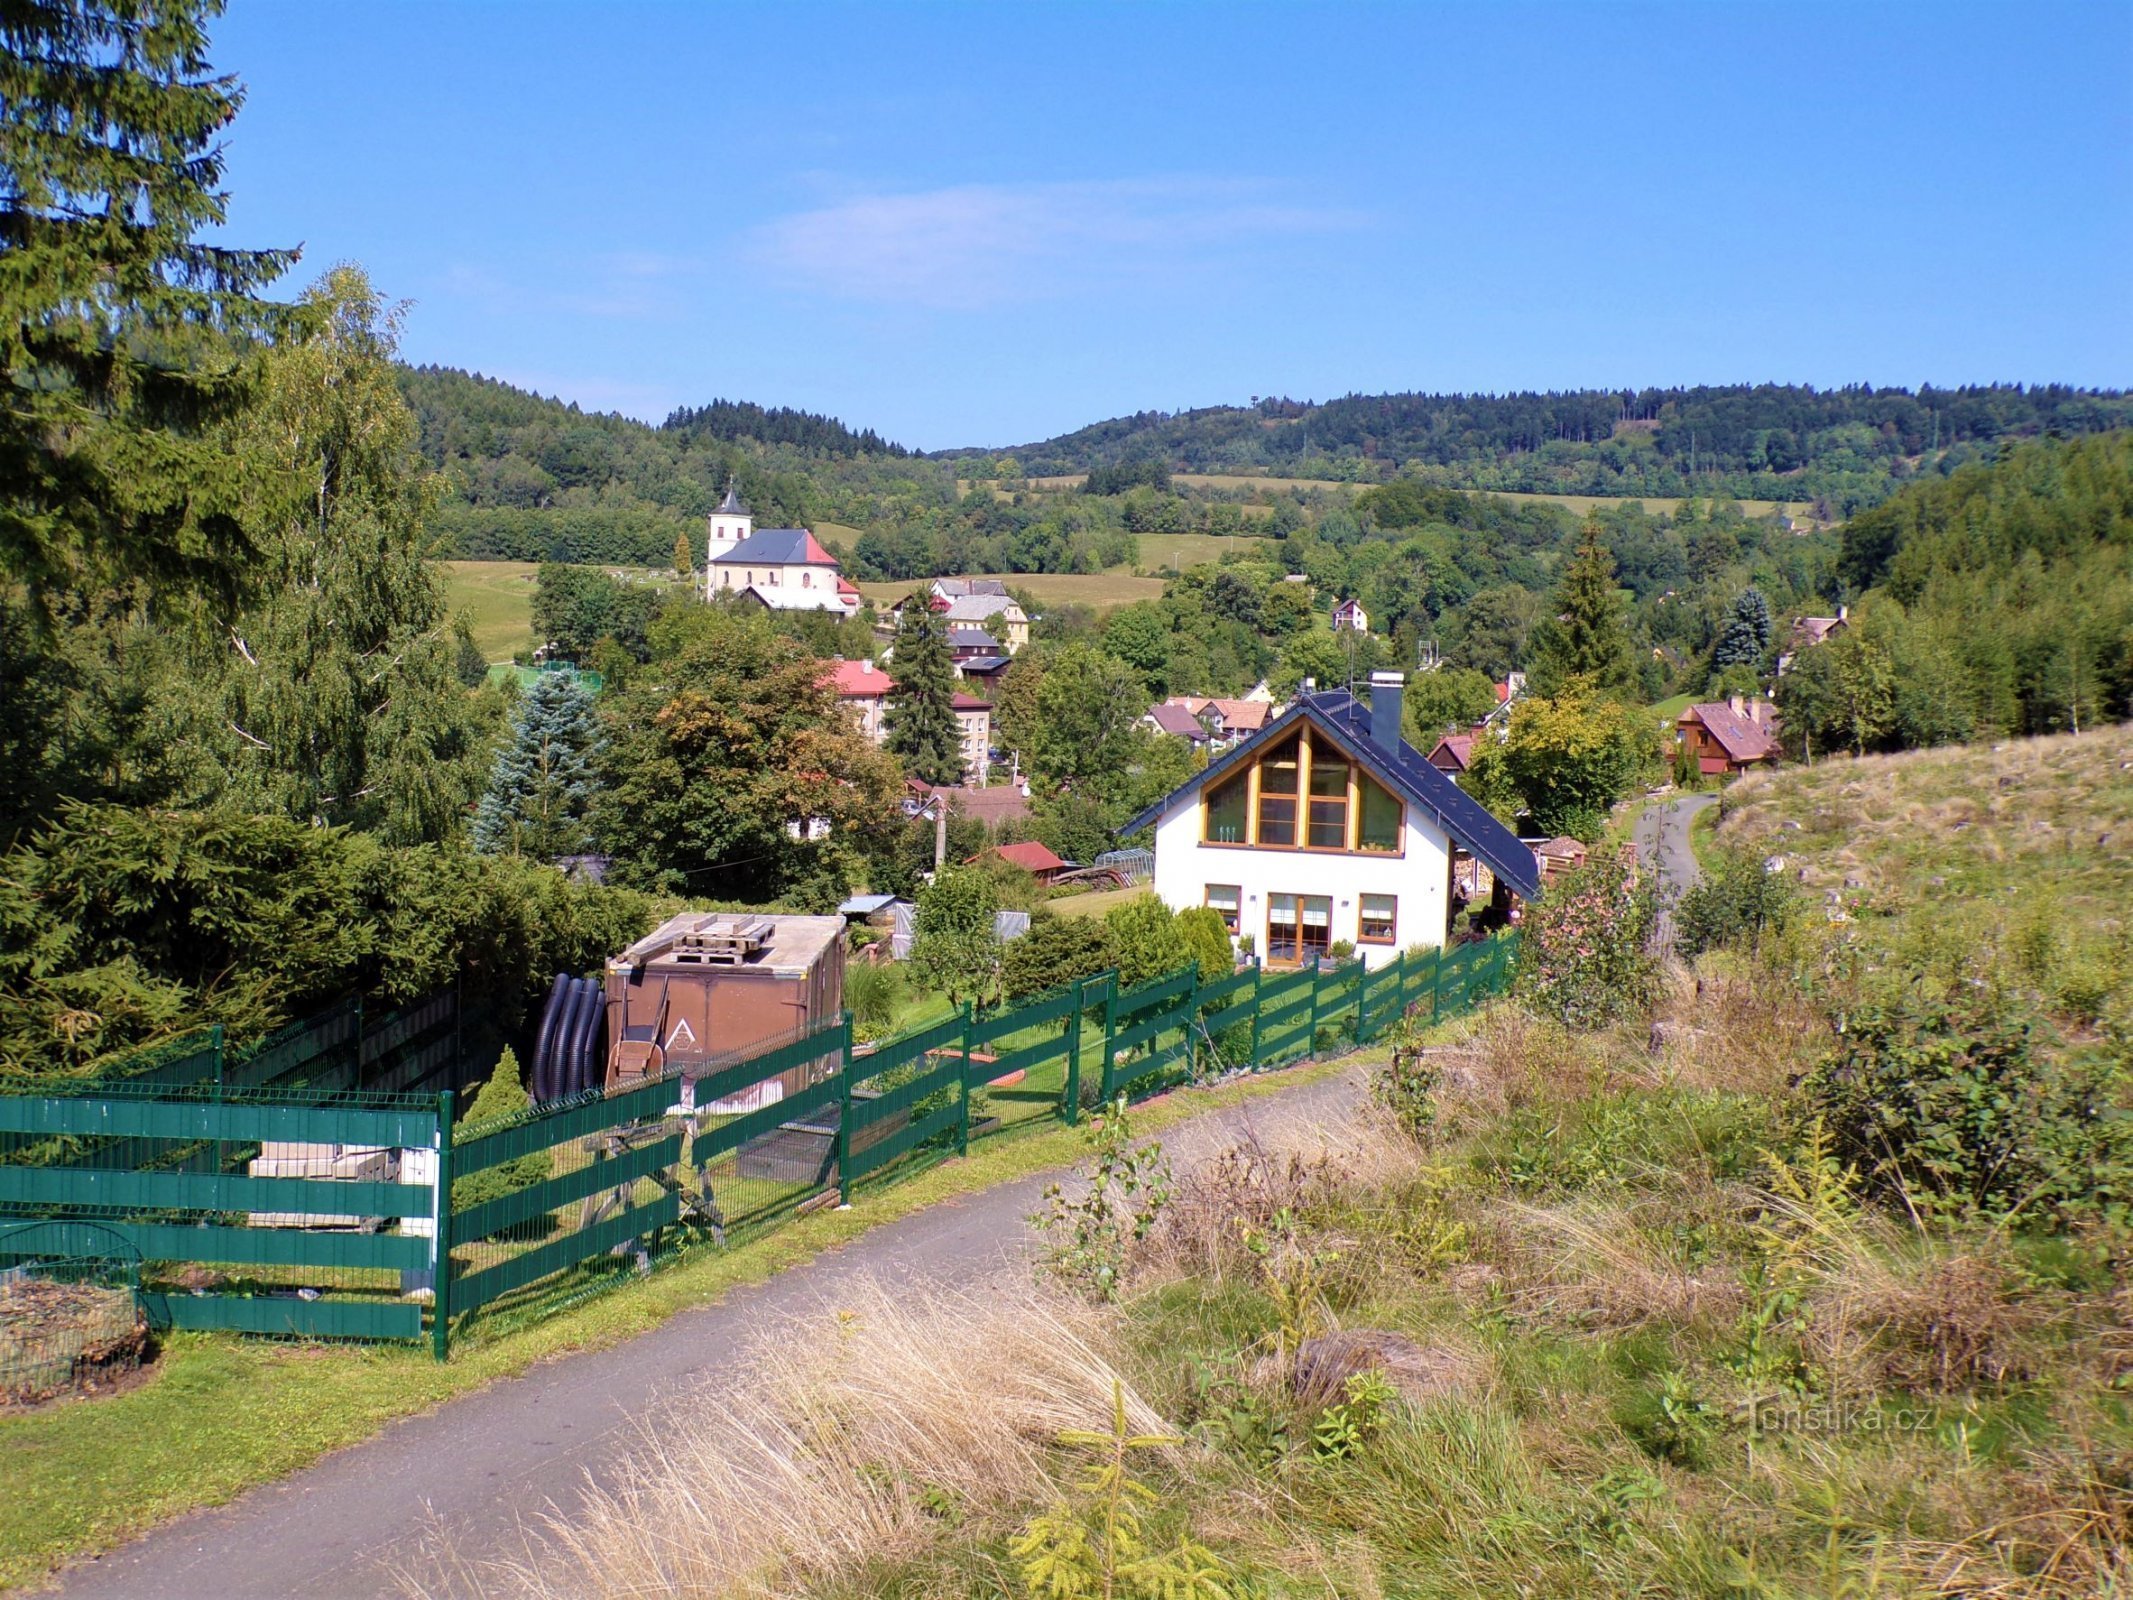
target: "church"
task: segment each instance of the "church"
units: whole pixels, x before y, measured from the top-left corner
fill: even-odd
[[[778,610],[822,610],[849,616],[857,614],[863,601],[858,589],[842,575],[836,560],[807,529],[755,529],[752,514],[730,482],[723,500],[709,516],[705,595],[708,601],[723,592]]]

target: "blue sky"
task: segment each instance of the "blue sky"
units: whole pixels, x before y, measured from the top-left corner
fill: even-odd
[[[1826,4],[762,5],[235,0],[215,29],[215,65],[245,80],[250,98],[229,139],[232,240],[306,247],[301,277],[353,258],[410,308],[403,353],[646,418],[721,395],[825,411],[918,447],[1014,444],[1134,410],[1403,389],[1470,391],[1740,381],[2057,381],[2118,386],[2133,380],[2133,5]]]

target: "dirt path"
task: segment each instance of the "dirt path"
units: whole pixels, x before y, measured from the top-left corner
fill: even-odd
[[[1048,1173],[962,1197],[897,1220],[776,1278],[675,1317],[656,1330],[612,1348],[550,1362],[387,1428],[375,1437],[218,1509],[189,1514],[118,1550],[62,1572],[56,1592],[73,1600],[274,1600],[286,1596],[399,1596],[396,1570],[435,1571],[424,1555],[425,1540],[443,1538],[462,1562],[514,1555],[522,1546],[521,1528],[553,1507],[567,1513],[586,1481],[627,1447],[660,1405],[696,1389],[741,1378],[740,1350],[765,1319],[830,1309],[854,1280],[967,1285],[997,1273],[1023,1270],[1032,1243],[1025,1219],[1039,1204]],[[1248,1123],[1339,1117],[1360,1095],[1360,1071],[1353,1071],[1192,1119],[1161,1135],[1179,1169],[1227,1145]]]

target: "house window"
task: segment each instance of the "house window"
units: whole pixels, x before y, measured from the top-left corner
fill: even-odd
[[[1380,894],[1362,894],[1359,899],[1358,943],[1389,945],[1396,941],[1396,896]]]
[[[1205,887],[1205,904],[1220,916],[1227,931],[1234,937],[1239,931],[1239,917],[1241,894],[1240,887],[1236,885],[1218,885],[1210,884]]]
[[[1298,743],[1293,741],[1263,760],[1259,770],[1260,794],[1256,842],[1262,845],[1293,846],[1296,842],[1299,780]]]
[[[1309,784],[1307,843],[1314,848],[1344,850],[1347,846],[1349,768],[1345,758],[1315,739],[1312,743],[1312,762]]]
[[[1361,815],[1358,839],[1359,850],[1399,853],[1401,849],[1402,807],[1398,799],[1368,775],[1359,772],[1357,776]]]
[[[1245,844],[1248,819],[1249,786],[1247,773],[1240,773],[1208,794],[1203,838],[1209,843]]]
[[[811,587],[811,580],[812,574],[808,571],[803,571],[802,576],[802,587],[807,588]]]
[[[1268,898],[1267,957],[1269,964],[1294,966],[1324,954],[1330,945],[1331,897],[1270,894]]]

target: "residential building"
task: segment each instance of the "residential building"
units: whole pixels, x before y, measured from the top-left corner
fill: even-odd
[[[1211,734],[1200,717],[1183,705],[1170,701],[1166,701],[1152,707],[1140,720],[1157,733],[1185,738],[1196,746],[1204,746],[1210,742]]]
[[[851,708],[862,731],[877,745],[887,742],[886,712],[893,681],[889,674],[870,662],[839,661],[830,664],[821,681],[835,688],[841,702]],[[952,703],[958,726],[965,775],[981,783],[989,765],[991,736],[991,702],[959,691],[953,695]]]
[[[937,578],[926,589],[931,610],[952,628],[963,627],[996,631],[1002,636],[997,646],[1012,656],[1029,642],[1030,617],[1008,591],[1004,580],[980,578]],[[905,601],[899,601],[890,614],[900,620]]]
[[[1488,867],[1497,897],[1538,895],[1540,870],[1533,852],[1400,736],[1404,680],[1399,673],[1374,674],[1367,703],[1344,690],[1304,693],[1279,717],[1125,826],[1124,833],[1155,826],[1154,891],[1171,907],[1213,906],[1235,935],[1249,935],[1269,967],[1297,966],[1346,940],[1374,967],[1412,946],[1442,946],[1455,910],[1455,862],[1462,851]]]
[[[885,715],[888,695],[894,683],[888,674],[870,661],[840,660],[832,662],[822,681],[834,687],[841,702],[854,712],[862,732],[877,745],[886,740]]]
[[[1358,600],[1351,598],[1340,601],[1334,606],[1331,616],[1331,626],[1334,631],[1350,631],[1366,634],[1369,630],[1369,619],[1366,611]]]
[[[1558,836],[1532,846],[1535,855],[1539,861],[1544,885],[1569,875],[1585,864],[1589,854],[1587,846],[1574,838],[1567,836]]]
[[[1453,734],[1442,736],[1427,757],[1429,764],[1447,775],[1454,778],[1468,770],[1472,762],[1475,739],[1474,734]]]
[[[965,781],[983,784],[990,765],[991,733],[991,702],[958,691],[953,697],[953,707],[959,729]]]
[[[1677,737],[1696,757],[1700,772],[1707,775],[1726,775],[1776,761],[1780,752],[1776,728],[1775,707],[1767,700],[1734,696],[1723,702],[1691,705],[1677,719]]]
[[[982,626],[951,624],[946,628],[946,642],[957,663],[998,655],[1002,649],[1001,643]]]
[[[807,529],[754,529],[752,514],[729,483],[725,498],[708,519],[708,553],[705,578],[705,599],[726,593],[778,610],[821,610],[855,616],[863,602],[857,587],[843,577],[835,559]]]
[[[1215,749],[1224,749],[1264,727],[1275,711],[1270,701],[1184,695],[1167,697],[1164,706],[1182,709],[1196,720]],[[1183,731],[1165,727],[1158,731]]]
[[[946,797],[951,815],[980,821],[994,836],[1005,823],[1025,821],[1032,815],[1026,784],[1006,783],[981,787],[928,786],[917,779],[907,780],[906,814],[915,815],[936,795]]]
[[[1793,623],[1789,648],[1777,658],[1777,673],[1780,677],[1791,669],[1800,651],[1825,641],[1834,635],[1849,630],[1848,606],[1840,604],[1836,617],[1801,616]]]

